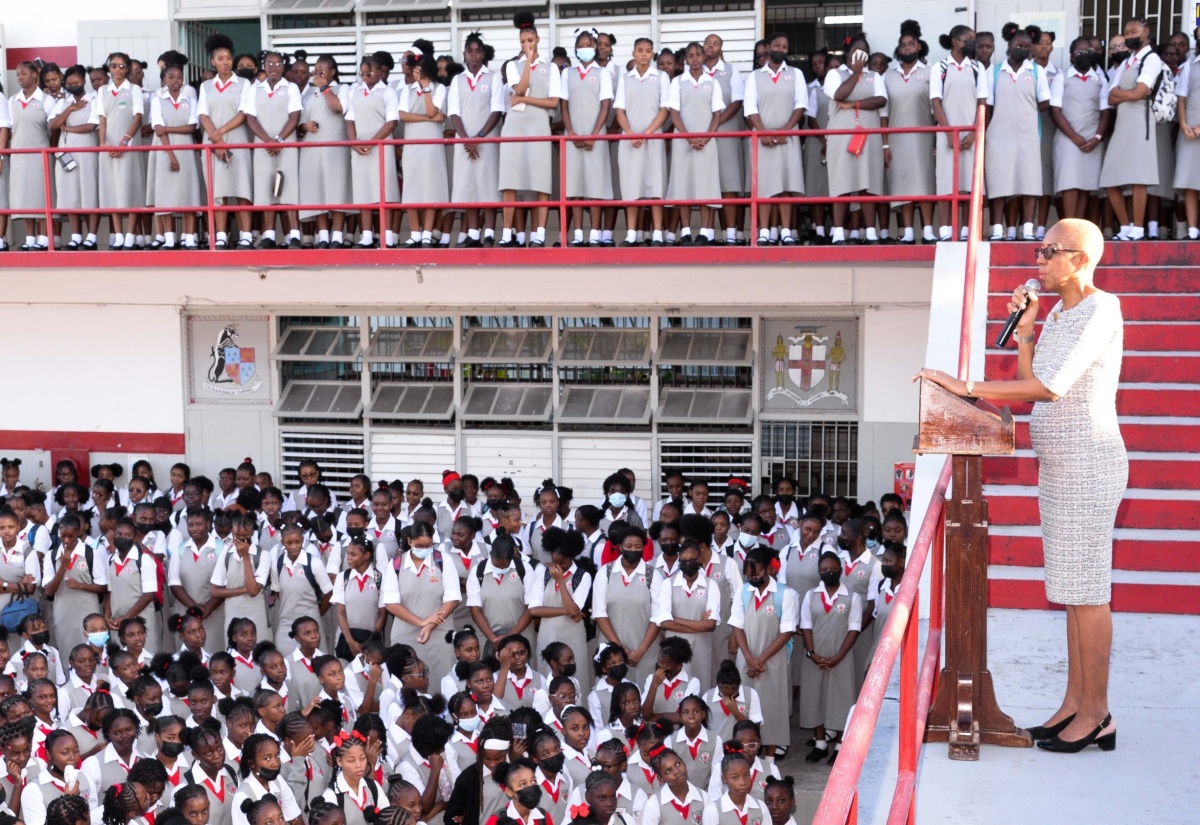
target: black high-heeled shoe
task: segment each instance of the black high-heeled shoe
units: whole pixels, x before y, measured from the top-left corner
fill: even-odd
[[[1037,726],[1026,729],[1034,741],[1041,741],[1050,739],[1056,736],[1068,726],[1074,719],[1076,714],[1072,714],[1055,724],[1050,726]]]
[[[1116,747],[1116,730],[1101,737],[1100,733],[1112,722],[1111,713],[1090,733],[1081,739],[1073,741],[1065,741],[1056,736],[1048,740],[1037,742],[1037,746],[1044,750],[1061,753],[1078,753],[1095,743],[1102,751],[1109,752],[1114,751]]]

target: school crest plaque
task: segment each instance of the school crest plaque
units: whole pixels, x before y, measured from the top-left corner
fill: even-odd
[[[271,398],[270,373],[267,362],[269,350],[269,319],[265,316],[188,316],[187,321],[187,342],[189,389],[190,402],[194,404],[269,404]]]
[[[760,358],[758,362],[761,366],[762,412],[772,414],[804,414],[816,412],[856,413],[858,398],[858,318],[818,320],[763,319],[761,325]]]

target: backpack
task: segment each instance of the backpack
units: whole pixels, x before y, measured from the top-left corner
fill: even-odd
[[[362,779],[367,784],[367,788],[372,801],[369,804],[373,807],[377,807],[380,799],[380,787],[374,780],[369,777],[364,775]],[[338,808],[345,810],[345,792],[338,791],[335,783],[330,786],[335,789],[336,804]]]
[[[312,569],[312,556],[305,550],[305,560],[302,566],[306,577],[316,596],[318,605],[320,605],[324,595],[318,583],[315,575]],[[281,577],[286,555],[286,552],[280,552],[276,559],[276,570],[277,576]]]
[[[377,566],[373,562],[370,566],[373,576],[377,592],[381,592],[382,588],[381,584],[382,576]],[[353,571],[350,567],[342,571],[343,583],[344,587],[348,584],[350,576]]]
[[[84,547],[85,551],[85,561],[89,572],[93,570],[94,556],[94,548],[87,540],[80,540]],[[52,544],[50,551],[51,569],[56,569],[61,556],[56,556],[56,551],[61,550],[61,541],[59,540]],[[96,594],[99,604],[103,605],[104,599],[104,594]],[[50,595],[46,595],[47,602],[53,602],[54,596]]]
[[[525,578],[525,565],[520,553],[514,553],[513,559],[513,563],[519,578],[523,585]],[[476,567],[476,576],[479,583],[482,586],[484,579],[484,569],[487,564],[478,564]]]
[[[782,614],[784,594],[784,585],[777,583],[777,587],[773,594],[773,600],[776,613],[782,620]],[[750,584],[743,583],[742,588],[742,601],[744,614],[748,612],[751,599],[755,589]],[[789,639],[786,645],[787,652],[790,658],[794,645],[793,640]]]
[[[165,569],[161,559],[158,555],[135,545],[139,552],[137,559],[137,568],[140,574],[143,568],[143,560],[147,554],[152,558],[155,565],[155,574],[156,586],[152,601],[155,611],[160,613],[164,604],[164,592],[166,577]],[[90,545],[86,547],[86,560],[91,570],[93,555],[93,549]],[[115,553],[110,558],[116,559]]]
[[[940,62],[939,65],[943,88],[947,76],[949,56]],[[979,70],[979,65],[974,58],[969,58],[970,65],[972,70],[974,80],[976,85],[978,84]]]
[[[1175,89],[1175,78],[1170,68],[1164,65],[1151,90],[1151,95],[1146,99],[1147,115],[1147,140],[1150,136],[1149,129],[1149,121],[1151,112],[1156,123],[1169,123],[1176,120],[1177,104],[1178,99]]]

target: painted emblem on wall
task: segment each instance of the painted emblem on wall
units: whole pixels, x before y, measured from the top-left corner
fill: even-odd
[[[192,403],[239,404],[261,404],[270,402],[270,372],[268,368],[269,336],[269,318],[263,317],[188,316],[187,323],[190,398]]]
[[[852,318],[823,322],[795,322],[764,320],[763,324],[765,353],[761,363],[771,366],[771,374],[763,376],[763,412],[804,412],[812,410],[832,410],[850,412],[856,409],[855,363],[854,350],[857,344],[857,320]]]
[[[210,391],[238,395],[255,391],[261,388],[261,380],[253,380],[256,373],[255,348],[238,346],[238,326],[235,322],[225,325],[211,349],[211,361],[204,387]]]

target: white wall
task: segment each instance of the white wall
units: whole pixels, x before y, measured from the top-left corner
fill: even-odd
[[[949,32],[953,26],[961,24],[972,25],[970,16],[965,9],[969,4],[964,0],[907,0],[901,3],[894,0],[863,0],[864,28],[874,51],[878,51],[891,55],[899,39],[899,30],[901,22],[908,19],[915,19],[921,24],[922,38],[930,46],[930,61],[940,60],[946,53],[938,44],[939,35]],[[964,7],[963,11],[955,10]]]
[[[33,347],[23,360],[22,375],[0,403],[0,418],[6,431],[76,431],[152,433],[183,433],[182,346],[178,313],[175,307],[107,305],[96,306],[36,304],[5,312],[5,340]],[[109,297],[115,297],[111,281],[122,279],[119,273],[110,277]],[[42,289],[58,289],[52,283],[42,280]]]
[[[50,8],[35,3],[6,0],[3,4],[3,31],[7,48],[76,45],[78,35],[77,24],[81,21],[127,20],[168,21],[169,0],[123,0],[119,3],[97,3],[92,0],[59,0]]]
[[[864,390],[863,422],[916,422],[918,393],[911,379],[923,364],[929,325],[929,310],[927,306],[901,306],[870,307],[864,314],[864,349],[862,386]]]

